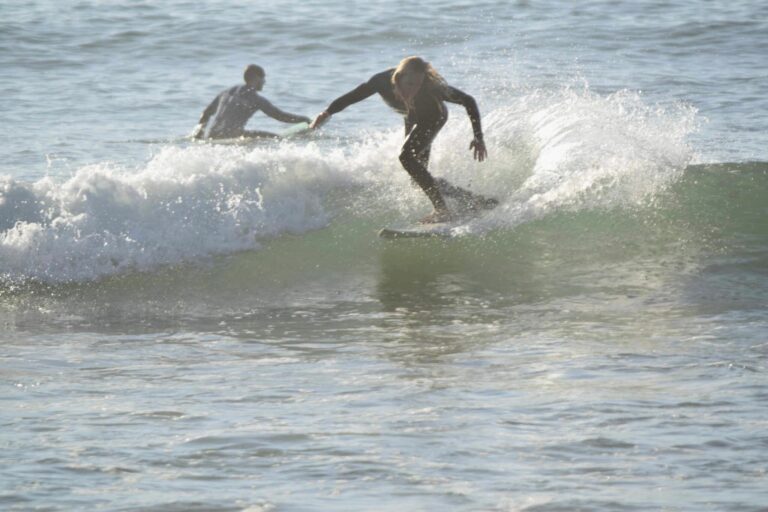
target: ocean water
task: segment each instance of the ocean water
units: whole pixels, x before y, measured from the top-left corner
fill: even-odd
[[[0,144],[0,504],[2,510],[208,511],[415,510],[518,511],[767,511],[768,501],[768,8],[764,2],[488,0],[240,2],[4,0],[0,5],[0,110],[5,129]],[[458,105],[432,148],[432,173],[500,200],[500,207],[440,240],[383,241],[375,233],[384,226],[410,222],[429,211],[427,202],[398,165],[403,122],[376,97],[350,107],[316,133],[276,142],[197,143],[187,139],[204,107],[220,90],[240,82],[243,66],[254,61],[268,71],[264,95],[286,111],[314,117],[340,94],[413,53],[428,58],[451,84],[475,96],[481,109],[490,158],[482,164],[471,161],[469,121]],[[248,127],[278,131],[284,126],[257,113]]]

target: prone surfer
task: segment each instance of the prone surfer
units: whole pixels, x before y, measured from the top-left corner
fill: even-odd
[[[324,123],[331,116],[351,105],[378,93],[391,108],[405,116],[405,130],[406,138],[401,150],[399,158],[402,165],[431,201],[435,211],[420,221],[424,223],[444,222],[453,218],[443,196],[455,198],[468,209],[494,208],[498,203],[496,199],[484,197],[450,184],[447,180],[433,177],[428,170],[431,145],[435,137],[447,120],[448,112],[444,102],[458,103],[465,107],[473,128],[474,137],[469,147],[473,152],[474,158],[482,162],[488,156],[483,137],[479,110],[473,97],[448,84],[429,63],[418,57],[409,57],[402,60],[398,66],[373,75],[369,80],[333,101],[326,110],[319,114],[309,126],[314,129]]]
[[[261,66],[250,64],[245,68],[244,77],[245,84],[232,87],[218,94],[203,112],[193,135],[197,139],[209,138],[217,139],[243,137],[256,138],[275,138],[280,136],[271,132],[245,130],[245,125],[253,114],[260,110],[270,117],[279,121],[287,123],[308,123],[312,121],[307,117],[285,112],[276,107],[259,93],[263,89],[266,80],[265,71]]]

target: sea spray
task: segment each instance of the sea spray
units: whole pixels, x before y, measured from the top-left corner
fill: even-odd
[[[104,165],[85,166],[61,184],[49,179],[28,185],[5,179],[3,201],[4,225],[11,226],[0,234],[1,273],[9,280],[33,279],[51,282],[88,280],[132,269],[145,270],[160,265],[178,263],[212,255],[257,248],[260,241],[284,233],[301,233],[324,226],[330,219],[321,201],[329,188],[344,186],[345,177],[335,171],[332,154],[325,159],[313,145],[286,152],[284,147],[246,148],[231,146],[200,145],[189,147],[166,147],[137,173]]]
[[[257,145],[203,144],[165,146],[138,171],[104,163],[83,167],[63,182],[48,178],[30,184],[3,178],[0,206],[0,273],[10,282],[31,279],[47,282],[85,281],[131,270],[150,270],[158,266],[193,261],[215,255],[258,249],[264,241],[286,234],[300,234],[327,226],[342,211],[382,218],[412,219],[430,208],[427,199],[400,166],[397,157],[403,134],[401,128],[367,133],[356,140],[296,141]],[[451,119],[434,143],[430,167],[434,174],[477,192],[499,198],[501,205],[484,218],[457,230],[457,234],[511,228],[562,210],[585,210],[635,206],[677,181],[691,157],[685,137],[695,128],[695,111],[686,105],[667,109],[646,105],[638,92],[622,91],[605,96],[587,90],[566,89],[559,91],[533,91],[486,114],[485,129],[490,158],[484,163],[473,162],[468,146],[473,135],[465,115],[453,107]]]
[[[501,183],[494,183],[494,189],[504,193],[501,206],[484,219],[456,232],[476,232],[499,227],[507,228],[560,211],[635,207],[665,190],[679,179],[693,155],[686,139],[697,127],[696,110],[686,105],[677,105],[667,108],[646,105],[638,92],[621,91],[605,96],[599,95],[587,89],[579,90],[565,89],[557,92],[537,91],[489,114],[487,125],[493,141],[492,147],[497,148],[502,159],[508,157],[522,167],[509,169],[521,184],[512,191]],[[522,157],[509,155],[510,151],[522,152]]]

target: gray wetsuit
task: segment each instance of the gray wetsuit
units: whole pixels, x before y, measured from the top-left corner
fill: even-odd
[[[220,93],[207,107],[200,118],[200,124],[205,127],[206,137],[215,139],[232,138],[243,136],[275,136],[267,132],[257,132],[244,130],[247,122],[256,112],[261,111],[270,117],[286,123],[296,123],[308,121],[306,117],[293,115],[285,112],[276,107],[259,93],[256,88],[246,85],[238,85],[230,88]]]

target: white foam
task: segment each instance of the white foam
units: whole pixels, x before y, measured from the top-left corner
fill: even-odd
[[[329,205],[328,196],[340,198],[341,208],[374,215],[396,212],[410,219],[428,210],[429,202],[401,168],[397,157],[403,136],[400,126],[389,131],[364,134],[356,142],[340,141],[321,145],[303,141],[256,147],[202,144],[185,147],[166,147],[140,169],[132,170],[104,164],[85,167],[63,182],[47,178],[31,184],[0,178],[0,274],[11,280],[35,279],[52,282],[89,280],[129,270],[141,270],[260,247],[260,242],[285,233],[304,233],[331,223],[339,205]],[[634,206],[670,186],[681,174],[692,155],[685,139],[695,127],[695,110],[684,106],[664,108],[646,105],[639,94],[625,91],[604,97],[588,90],[565,90],[550,92],[532,91],[487,114],[484,119],[489,161],[474,163],[468,147],[473,133],[462,110],[452,108],[452,118],[434,143],[430,171],[455,183],[501,200],[501,205],[484,218],[456,231],[462,233],[511,228],[557,211]]]
[[[487,118],[490,146],[498,151],[502,160],[509,158],[510,166],[504,169],[510,175],[506,179],[496,166],[484,188],[501,199],[501,205],[485,218],[456,232],[476,232],[499,227],[509,228],[548,215],[555,211],[636,207],[643,204],[677,181],[692,158],[692,151],[686,139],[696,128],[696,110],[686,105],[675,105],[665,108],[645,104],[640,94],[624,90],[604,97],[586,89],[580,90],[567,89],[554,92],[536,91],[520,98],[512,104],[494,111]]]
[[[27,186],[5,177],[2,183],[2,206],[7,229],[0,234],[0,271],[7,279],[20,280],[32,278],[50,282],[87,280],[131,269],[148,269],[160,265],[178,263],[212,255],[257,248],[260,241],[284,233],[301,233],[324,226],[331,219],[323,204],[323,196],[330,189],[355,183],[351,174],[337,171],[344,168],[343,155],[325,152],[312,145],[247,149],[235,146],[201,145],[187,148],[167,147],[138,171],[113,168],[105,164],[82,168],[69,179],[60,183],[48,178]]]

